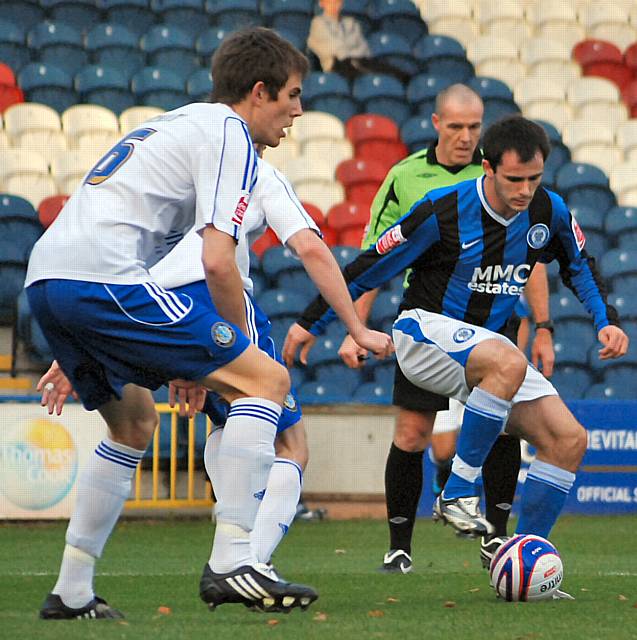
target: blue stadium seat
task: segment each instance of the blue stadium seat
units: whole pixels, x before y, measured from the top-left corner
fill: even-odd
[[[203,102],[207,101],[213,88],[213,84],[211,72],[210,68],[199,68],[190,75],[187,82],[187,93],[193,100]]]
[[[290,29],[281,28],[277,28],[276,31],[281,37],[285,39],[292,44],[301,51],[305,51],[306,47],[307,39],[305,35],[300,32],[291,31]]]
[[[587,349],[597,341],[596,336],[596,332],[592,323],[592,318],[582,316],[581,318],[561,319],[555,322],[555,328],[554,341],[562,343],[571,340],[579,344],[582,349]]]
[[[376,58],[383,61],[404,72],[412,75],[418,73],[419,66],[412,53],[412,50],[408,39],[396,33],[382,31],[371,34],[368,39],[368,43],[372,57]]]
[[[557,339],[554,343],[554,348],[556,356],[556,361],[564,365],[568,364],[578,366],[583,366],[588,364],[588,355],[585,346],[570,339],[566,339],[566,340],[558,342]]]
[[[286,316],[293,316],[293,321],[295,321],[300,313],[306,307],[306,300],[302,294],[292,291],[286,291],[278,289],[268,289],[258,298],[257,302],[259,306],[270,319],[274,319]]]
[[[344,122],[360,111],[357,103],[352,97],[350,87],[346,79],[335,73],[311,72],[306,78],[303,84],[303,100],[305,108],[309,110],[323,111],[334,115]]]
[[[498,98],[484,99],[484,105],[483,128],[485,129],[495,122],[504,117],[520,113],[520,109],[514,101],[510,100],[502,100]]]
[[[375,326],[379,326],[388,319],[394,320],[397,316],[397,310],[402,298],[402,292],[396,293],[389,291],[384,291],[379,294],[369,316],[370,321]]]
[[[465,50],[459,42],[451,37],[438,35],[427,35],[417,41],[414,47],[414,55],[421,65],[423,71],[432,75],[447,77],[453,82],[467,82],[475,75],[473,65],[467,60]]]
[[[565,163],[560,155],[551,153],[545,161],[541,184],[546,188],[555,191],[556,189],[555,185],[557,173],[559,170]]]
[[[598,259],[608,250],[608,240],[605,234],[602,232],[589,229],[584,233],[586,240],[584,248],[588,255],[592,256]]]
[[[541,120],[536,120],[536,122],[544,128],[549,138],[551,145],[551,153],[547,161],[549,163],[555,168],[555,171],[565,164],[571,162],[571,155],[570,150],[562,141],[561,135],[555,126],[548,122]]]
[[[336,383],[312,382],[306,382],[299,387],[298,392],[299,401],[304,405],[340,403],[346,403],[351,401],[351,396]]]
[[[223,28],[213,27],[202,32],[196,40],[195,47],[197,53],[203,60],[205,65],[209,66],[211,58],[214,53],[221,43],[230,32],[230,30],[224,27]]]
[[[3,0],[2,5],[2,9],[3,19],[9,19],[17,25],[26,30],[29,30],[37,24],[45,20],[45,11],[37,0]]]
[[[550,380],[564,399],[571,400],[582,398],[585,392],[591,385],[594,379],[590,371],[587,369],[570,365],[562,365],[558,363]]]
[[[253,296],[256,300],[266,289],[266,283],[265,278],[262,273],[255,271],[251,271],[250,275],[253,285]]]
[[[634,344],[637,344],[637,320],[628,320],[626,321],[622,321],[622,327],[624,331],[628,336],[634,348]]]
[[[579,226],[586,232],[591,231],[602,232],[604,228],[604,221],[605,217],[603,214],[589,206],[579,205],[571,209],[571,213],[576,219]]]
[[[497,99],[509,101],[513,101],[513,94],[509,86],[500,80],[494,78],[482,76],[477,76],[470,79],[468,86],[478,93],[483,100],[492,99]]]
[[[164,24],[176,27],[188,34],[193,39],[201,32],[208,27],[208,15],[204,10],[204,5],[203,0],[151,0],[151,7],[157,16],[158,14]]]
[[[613,278],[618,275],[637,274],[637,252],[633,251],[626,251],[618,249],[611,249],[602,256],[599,264],[602,275],[606,278]]]
[[[318,292],[314,284],[304,269],[291,271],[287,270],[280,273],[277,278],[276,283],[277,288],[284,290],[290,290],[300,293],[308,303],[316,296]]]
[[[349,369],[340,359],[338,363],[330,363],[322,365],[314,365],[315,382],[336,383],[351,397],[354,391],[361,383],[361,375],[358,369]],[[337,348],[341,345],[337,342]]]
[[[314,11],[314,4],[313,0],[263,0],[261,8],[263,16],[271,27],[276,30],[284,29],[301,34],[306,38],[309,32],[310,24]]]
[[[369,0],[344,0],[341,12],[341,15],[354,17],[358,21],[361,26],[362,30],[365,35],[369,34],[372,29],[373,21],[368,8]]]
[[[294,254],[290,249],[281,245],[277,245],[265,251],[262,257],[261,264],[262,271],[272,284],[276,283],[281,273],[286,272],[303,270],[303,263]]]
[[[22,216],[16,217],[3,216],[0,220],[0,237],[5,242],[10,241],[12,246],[12,252],[13,258],[11,262],[17,261],[26,263],[30,254],[32,247],[44,231],[37,218],[33,219]],[[6,259],[6,255],[0,254],[0,260]]]
[[[87,31],[91,26],[100,21],[101,17],[101,11],[96,5],[95,0],[40,0],[40,6],[47,10],[49,20],[71,26],[81,32]]]
[[[134,75],[131,82],[131,88],[138,100],[145,105],[158,107],[168,111],[188,103],[188,98],[184,91],[184,80],[171,70],[155,67],[146,67]]]
[[[410,104],[414,105],[418,105],[424,102],[430,102],[433,109],[435,102],[436,96],[444,89],[454,83],[443,76],[434,76],[424,72],[413,77],[410,81],[407,87],[407,98]]]
[[[609,187],[608,179],[601,169],[590,164],[570,162],[561,167],[556,176],[556,186],[558,190],[567,201],[570,207],[581,205],[591,206],[603,213],[616,204],[615,197]]]
[[[623,398],[620,388],[603,383],[598,383],[590,386],[586,391],[584,395],[584,399],[599,400],[615,400]]]
[[[104,106],[118,114],[136,103],[129,89],[129,78],[121,71],[109,66],[95,65],[89,65],[81,70],[75,77],[75,87],[80,95],[82,102]]]
[[[5,261],[0,259],[0,325],[12,324],[15,320],[17,316],[17,300],[19,293],[23,290],[26,271],[26,262],[9,259]],[[9,258],[16,257],[9,255]]]
[[[551,316],[555,321],[560,320],[584,318],[589,318],[588,314],[583,306],[571,291],[563,289],[560,293],[552,294],[549,299],[549,307],[551,312]]]
[[[271,326],[270,335],[280,353],[283,346],[285,338],[290,327],[293,324],[298,320],[299,314],[298,312],[289,315],[285,315],[275,318],[270,318]],[[263,297],[266,290],[259,298]]]
[[[340,245],[332,247],[332,252],[341,270],[357,257],[360,252],[358,248],[348,246]]]
[[[290,377],[291,381],[291,386],[294,391],[298,390],[298,388],[307,381],[307,377],[304,371],[299,367],[293,367],[289,372]],[[279,352],[282,346],[282,342],[281,345],[277,345]]]
[[[626,234],[631,234],[637,231],[637,207],[617,206],[606,212],[604,219],[604,227],[607,234],[618,241]]]
[[[338,354],[341,342],[330,337],[326,336],[320,336],[317,340],[308,356],[308,368],[313,371],[315,367],[328,364],[340,364],[341,360]]]
[[[21,197],[5,193],[0,193],[0,224],[4,218],[23,218],[37,222],[38,216],[37,212],[29,201]]]
[[[125,26],[118,24],[101,23],[97,25],[86,34],[86,48],[93,56],[95,63],[105,66],[109,66],[119,70],[129,78],[146,65],[146,54],[139,49],[139,36]]]
[[[409,0],[375,0],[372,4],[372,17],[376,21],[377,29],[386,33],[394,33],[399,34],[408,40],[409,44],[412,45],[420,38],[428,33],[427,26],[414,3]]]
[[[355,391],[352,400],[355,402],[366,404],[380,404],[387,405],[392,404],[393,390],[393,383],[385,384],[381,384],[374,382],[368,382],[360,385]]]
[[[79,102],[77,94],[73,89],[73,80],[69,74],[53,65],[41,63],[30,63],[21,70],[18,76],[18,83],[25,93],[28,101],[46,104],[61,113],[71,106]]]
[[[15,23],[0,19],[0,60],[12,68],[16,72],[31,61],[31,57],[29,49],[25,46],[26,34],[23,27]]]
[[[616,308],[622,320],[637,320],[637,299],[635,296],[623,293],[620,289],[608,296],[608,302]]]
[[[604,369],[603,376],[603,382],[612,385],[616,385],[631,394],[632,399],[637,397],[637,349],[634,347],[629,349],[628,353],[620,359],[612,361],[609,366]]]
[[[27,44],[37,56],[38,60],[44,63],[54,65],[72,76],[88,63],[88,54],[84,47],[81,32],[70,26],[62,23],[43,22],[34,27],[27,35]]]
[[[205,5],[206,11],[211,17],[213,21],[218,27],[232,31],[244,27],[259,25],[262,21],[259,10],[259,5],[258,0],[206,0]]]
[[[106,13],[106,21],[109,22],[123,25],[132,31],[136,33],[138,37],[147,32],[150,27],[156,22],[156,16],[149,5],[149,0],[98,0],[100,8]]]
[[[382,361],[374,367],[374,382],[382,386],[393,386],[395,374],[395,362],[390,362]]]
[[[379,114],[392,118],[399,126],[411,116],[410,109],[405,100],[405,89],[397,78],[384,74],[366,74],[359,77],[354,81],[352,91],[354,98],[362,104],[365,112]]]
[[[335,320],[328,325],[325,331],[324,336],[331,339],[336,342],[340,345],[347,334],[347,330],[343,323],[338,320]]]
[[[411,154],[421,149],[427,148],[431,143],[437,139],[437,133],[433,126],[430,118],[422,116],[413,116],[404,123],[401,128],[401,138],[408,147]]]
[[[140,40],[140,47],[146,53],[149,66],[154,66],[172,70],[181,77],[187,77],[199,68],[199,60],[195,50],[195,45],[193,36],[173,25],[154,25]]]

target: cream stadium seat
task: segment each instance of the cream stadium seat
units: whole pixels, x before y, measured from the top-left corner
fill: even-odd
[[[335,169],[341,161],[352,158],[354,154],[353,148],[351,143],[348,139],[335,140],[324,138],[311,138],[304,143],[302,149],[302,155],[311,158],[323,158]]]
[[[481,33],[485,35],[500,36],[505,35],[511,41],[518,42],[530,36],[533,30],[532,24],[526,22],[524,8],[522,4],[516,0],[501,0],[497,3],[490,0],[481,0],[478,5],[477,16]]]
[[[7,149],[9,149],[11,146],[8,136],[4,130],[0,130],[0,150]]]
[[[119,139],[119,121],[116,115],[105,107],[97,105],[79,104],[69,108],[61,115],[62,127],[71,149],[81,149],[92,150],[96,158],[103,153]]]
[[[81,182],[86,173],[91,170],[99,158],[97,158],[90,151],[80,150],[74,150],[63,152],[56,155],[51,164],[51,173],[57,184],[60,193],[72,194],[75,189]]]
[[[582,146],[594,144],[610,147],[615,147],[615,136],[613,127],[607,122],[603,121],[596,122],[588,120],[576,119],[568,124],[562,131],[562,136],[564,143],[568,145],[572,151],[576,150]]]
[[[475,66],[476,76],[492,77],[502,81],[510,87],[514,86],[527,75],[527,70],[525,65],[521,62],[517,60],[507,59],[492,60],[483,62]]]
[[[265,160],[287,175],[288,168],[293,165],[300,154],[300,145],[297,141],[290,137],[285,137],[276,148],[266,148],[264,155]]]
[[[286,175],[296,190],[305,186],[312,185],[320,186],[324,184],[328,187],[335,179],[335,167],[329,159],[322,157],[302,155],[295,159],[294,164],[289,166]]]
[[[298,197],[301,201],[310,203],[316,205],[323,211],[327,211],[334,205],[344,201],[345,197],[343,186],[339,183],[333,182],[319,185],[316,183],[310,183],[300,186],[296,191]]]
[[[123,135],[137,128],[146,121],[165,112],[162,109],[150,106],[135,106],[127,109],[122,112],[119,117],[120,125],[120,130]]]
[[[522,78],[526,75],[526,66],[519,60],[517,47],[506,39],[492,36],[482,36],[469,43],[467,47],[467,57],[475,65],[476,75],[494,77],[503,81],[510,86],[514,86]]]
[[[539,1],[529,3],[526,8],[526,19],[534,25],[537,29],[541,29],[549,24],[564,25],[572,24],[577,22],[577,10],[570,2],[551,0],[537,0]]]
[[[3,191],[22,197],[30,201],[34,208],[37,208],[42,200],[58,193],[54,180],[49,175],[37,174],[21,174],[14,175],[2,183],[2,187]]]
[[[629,7],[616,2],[601,2],[598,1],[583,5],[578,10],[579,22],[585,26],[588,37],[607,40],[616,44],[622,50],[637,40],[637,32],[630,22],[630,14]]]
[[[572,161],[577,162],[592,164],[600,168],[608,175],[616,167],[622,163],[624,157],[622,150],[615,146],[610,147],[597,144],[590,144],[586,145],[581,145],[577,150],[572,153]]]
[[[630,119],[629,121],[623,122],[617,127],[616,134],[616,139],[619,147],[623,149],[626,162],[637,163],[637,119]]]
[[[619,91],[616,85],[610,81],[602,78],[588,77],[583,77],[571,83],[567,89],[567,100],[574,110],[577,118],[597,120],[607,120],[611,122],[620,122],[627,119],[627,109],[621,102]]]
[[[617,166],[610,172],[610,186],[616,194],[620,205],[625,206],[633,206],[637,205],[637,174],[634,163],[629,162]]]
[[[514,86],[514,99],[523,111],[524,115],[529,118],[547,120],[561,129],[573,118],[573,112],[566,100],[565,90],[559,85],[539,77],[527,77]]]
[[[620,24],[599,24],[589,30],[588,35],[592,38],[609,41],[617,45],[621,50],[625,50],[630,45],[637,41],[637,26],[627,23]]]
[[[464,18],[451,16],[440,18],[433,22],[428,23],[431,34],[450,36],[457,40],[466,48],[468,43],[476,39],[480,35],[479,24],[472,18]]]
[[[8,149],[0,152],[0,182],[3,183],[15,176],[23,175],[38,176],[48,176],[48,165],[44,157],[36,152],[19,149]]]
[[[345,129],[341,120],[335,116],[326,112],[316,111],[305,111],[303,118],[297,119],[292,128],[287,131],[287,136],[292,138],[298,142],[302,146],[308,140],[314,138],[318,138],[338,140],[343,139],[345,135]]]

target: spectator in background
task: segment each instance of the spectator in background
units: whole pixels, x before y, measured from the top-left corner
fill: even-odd
[[[339,73],[351,82],[360,75],[366,73],[380,73],[392,75],[396,77],[405,84],[409,81],[410,75],[386,62],[373,58],[368,44],[364,36],[360,25],[356,19],[350,16],[340,16],[344,0],[319,0],[319,4],[323,12],[312,19],[308,41],[308,47],[319,59],[323,71]]]

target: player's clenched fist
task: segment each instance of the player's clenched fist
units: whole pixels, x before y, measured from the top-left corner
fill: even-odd
[[[360,347],[371,352],[378,359],[383,359],[391,355],[394,351],[394,346],[391,337],[384,333],[365,328],[351,336]]]
[[[598,340],[602,343],[603,348],[599,350],[599,357],[601,360],[617,358],[625,355],[628,349],[629,339],[622,329],[614,325],[608,325],[599,331],[598,336]]]

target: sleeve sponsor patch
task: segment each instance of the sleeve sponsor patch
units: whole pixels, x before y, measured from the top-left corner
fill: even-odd
[[[387,254],[396,247],[406,242],[406,238],[402,234],[401,226],[397,225],[390,229],[380,237],[376,243],[376,250],[378,254],[383,255]]]
[[[585,244],[586,240],[585,236],[582,230],[578,224],[574,216],[571,216],[571,225],[574,236],[577,246],[580,251],[582,250]]]
[[[250,192],[246,192],[244,191],[240,197],[235,208],[232,218],[232,222],[237,226],[241,226],[249,203],[250,197]]]

